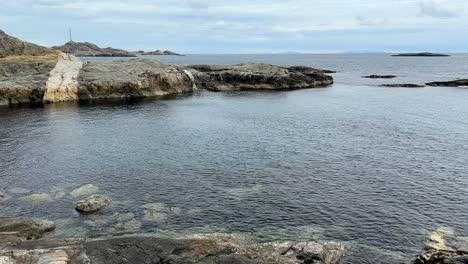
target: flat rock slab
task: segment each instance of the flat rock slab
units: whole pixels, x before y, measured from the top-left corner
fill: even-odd
[[[20,218],[0,217],[0,243],[15,242],[28,240],[39,239],[45,234],[54,230],[56,225],[53,222],[45,220],[37,220]]]

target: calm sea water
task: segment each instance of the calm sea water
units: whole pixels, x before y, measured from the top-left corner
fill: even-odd
[[[424,237],[440,227],[449,227],[461,235],[468,235],[468,88],[389,89],[376,86],[383,83],[419,83],[468,77],[468,55],[455,55],[449,58],[394,58],[383,55],[191,55],[183,57],[156,57],[162,61],[179,64],[262,62],[284,65],[303,65],[336,70],[334,87],[284,92],[238,92],[216,93],[201,91],[193,95],[181,96],[161,100],[153,99],[118,102],[112,101],[57,104],[40,107],[0,107],[0,190],[10,194],[12,198],[0,203],[0,215],[48,218],[57,222],[57,237],[82,236],[99,236],[140,232],[170,236],[190,233],[227,232],[247,234],[261,241],[314,239],[344,241],[349,247],[347,263],[404,263],[420,252]],[[84,196],[72,196],[70,192],[87,183],[100,189],[93,191],[113,197],[114,205],[95,216],[82,216],[75,212],[73,204]],[[368,74],[394,74],[400,77],[392,80],[369,80],[360,77]]]

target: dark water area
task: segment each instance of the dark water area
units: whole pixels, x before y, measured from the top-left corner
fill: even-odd
[[[156,59],[177,64],[263,62],[284,65],[304,65],[336,70],[336,84],[329,88],[279,92],[237,92],[217,93],[201,91],[194,94],[163,99],[69,103],[30,107],[0,107],[0,191],[8,193],[12,198],[0,203],[0,215],[46,218],[57,222],[56,237],[102,236],[140,232],[170,236],[193,233],[228,232],[247,234],[261,241],[284,240],[332,240],[345,242],[351,250],[347,261],[351,263],[405,263],[422,250],[424,236],[442,227],[447,227],[462,235],[468,235],[468,88],[432,88],[410,89],[377,87],[382,83],[419,83],[468,77],[468,55],[455,55],[449,58],[400,58],[376,55],[190,55],[185,57],[161,56]],[[80,216],[74,209],[74,203],[89,193],[105,194],[113,198],[113,206],[93,216]],[[400,77],[390,80],[369,80],[360,77],[368,74],[393,74]],[[86,184],[93,184],[79,191],[74,190]]]

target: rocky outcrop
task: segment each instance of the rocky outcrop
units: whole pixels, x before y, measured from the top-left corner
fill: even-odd
[[[454,235],[453,230],[445,228],[440,228],[429,236],[425,247],[425,251],[419,256],[418,256],[414,262],[414,264],[461,264],[468,263],[468,237],[459,237]]]
[[[54,230],[55,226],[53,222],[45,220],[38,220],[18,218],[0,217],[0,243],[12,243],[22,241],[37,239],[41,238],[45,234]]]
[[[394,75],[370,75],[368,76],[363,76],[363,78],[378,79],[390,79],[398,77]]]
[[[5,105],[27,103],[50,103],[62,101],[98,99],[147,97],[189,93],[201,88],[214,91],[257,90],[290,90],[306,88],[324,87],[333,84],[333,78],[325,74],[333,71],[321,70],[303,66],[283,67],[265,64],[243,64],[230,66],[218,65],[197,65],[186,67],[182,67],[161,63],[155,60],[141,59],[135,59],[122,61],[90,62],[84,63],[74,56],[67,53],[34,46],[34,48],[22,49],[8,49],[8,56],[0,59],[0,105]],[[102,49],[92,44],[68,42],[62,50],[81,56],[101,56]],[[35,53],[31,50],[37,50],[37,55],[22,55]],[[104,56],[115,56],[112,52]],[[48,51],[45,55],[41,53]]]
[[[167,55],[180,56],[182,55],[177,53],[170,51],[165,50],[167,51],[155,50],[157,51],[151,51],[147,52],[143,51],[139,51],[131,52],[131,54],[143,56],[151,55],[156,56]]]
[[[112,199],[108,197],[99,195],[93,195],[88,198],[82,201],[77,202],[76,205],[76,210],[82,213],[87,213],[87,214],[96,212],[100,210],[105,207],[110,206],[112,203]]]
[[[379,86],[390,88],[421,88],[425,87],[424,85],[412,84],[383,84]]]
[[[76,42],[70,41],[61,46],[56,46],[52,48],[57,49],[63,52],[71,54],[78,57],[135,57],[135,55],[127,51],[120,49],[115,49],[110,47],[106,48],[101,48],[94,44],[87,42]]]
[[[13,55],[18,56],[43,56],[48,54],[52,52],[51,49],[34,44],[28,42],[22,41],[14,37],[8,35],[0,29],[0,58],[2,58]]]
[[[78,78],[79,87],[77,96],[81,99],[124,98],[160,96],[193,92],[197,87],[192,76],[186,73],[183,68],[161,63],[155,60],[143,59],[132,59],[134,60],[107,62],[88,62],[83,65]]]
[[[43,241],[25,242],[12,246],[6,246],[0,249],[0,263],[32,264],[37,263],[55,263],[100,264],[111,263],[115,264],[126,263],[170,263],[175,264],[198,263],[214,264],[218,263],[259,264],[339,264],[343,251],[343,246],[336,243],[296,242],[288,242],[263,244],[247,243],[232,235],[215,234],[196,236],[179,239],[167,239],[151,237],[129,237],[98,240],[89,240]]]
[[[200,87],[208,90],[215,91],[258,90],[291,90],[307,88],[324,87],[333,84],[333,78],[316,69],[304,67],[283,67],[266,64],[250,64],[242,64],[229,66],[227,65],[197,65],[187,66],[195,77]]]
[[[468,79],[461,79],[459,80],[450,81],[442,82],[434,82],[426,83],[426,85],[430,86],[447,87],[457,87],[468,86]]]
[[[427,52],[424,52],[420,53],[407,53],[397,54],[391,55],[394,57],[450,57],[450,55],[442,54],[433,53]]]

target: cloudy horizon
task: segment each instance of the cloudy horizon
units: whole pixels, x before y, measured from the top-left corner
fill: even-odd
[[[61,0],[17,0],[0,3],[0,29],[19,38],[47,46],[60,45],[68,41],[68,28],[72,27],[74,41],[91,42],[103,47],[109,46],[131,50],[147,50],[166,49],[188,54],[235,53],[278,53],[289,52],[312,53],[376,52],[402,52],[421,51],[444,52],[468,52],[467,39],[468,18],[466,14],[468,2],[460,0],[340,0],[317,1],[303,0],[273,1],[181,0],[136,0],[132,1],[112,0],[79,0],[75,1]]]

